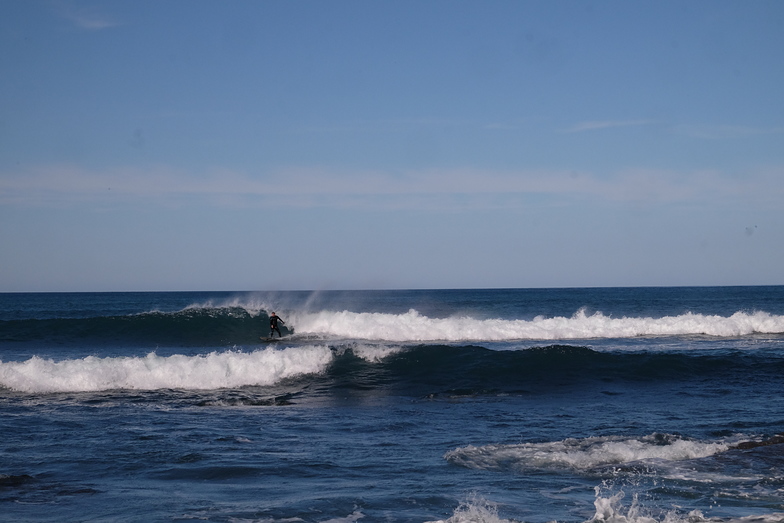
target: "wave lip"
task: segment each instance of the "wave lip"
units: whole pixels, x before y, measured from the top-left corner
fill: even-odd
[[[604,466],[618,465],[647,460],[679,461],[710,456],[728,449],[729,445],[722,443],[707,443],[688,440],[664,434],[655,434],[639,438],[633,438],[617,436],[605,437],[591,437],[583,439],[568,439],[556,442],[517,444],[510,445],[494,444],[478,447],[470,445],[447,452],[444,457],[450,463],[474,469],[517,472],[533,469],[570,469],[585,471]]]
[[[92,392],[121,389],[144,390],[175,389],[207,390],[248,386],[267,386],[295,376],[323,372],[333,359],[332,351],[324,345],[278,350],[269,348],[248,353],[235,351],[217,352],[197,356],[175,355],[164,357],[151,353],[144,357],[112,357],[102,358],[91,356],[85,358],[59,361],[34,357],[22,362],[0,362],[0,387],[30,393],[73,392]]]

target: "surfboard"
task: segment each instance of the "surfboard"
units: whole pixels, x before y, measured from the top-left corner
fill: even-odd
[[[284,340],[288,337],[277,337],[273,338],[269,337],[263,337],[263,336],[259,338],[264,342],[277,342],[279,341]]]

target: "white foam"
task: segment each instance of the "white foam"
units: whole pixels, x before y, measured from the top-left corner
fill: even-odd
[[[633,492],[631,501],[626,507],[623,502],[626,496],[623,490],[602,495],[602,487],[595,487],[594,515],[584,523],[781,523],[784,519],[784,513],[774,513],[736,518],[705,517],[698,508],[687,512],[674,509],[665,510],[655,507],[647,507],[640,502],[637,494]],[[512,523],[517,520],[504,519],[499,516],[497,504],[474,495],[467,501],[461,502],[451,517],[445,520],[430,521],[426,523]]]
[[[599,493],[600,489],[596,487],[596,498],[594,502],[595,514],[587,523],[657,523],[655,519],[641,514],[640,507],[636,496],[634,496],[633,501],[630,507],[626,509],[621,505],[620,500],[624,498],[624,493],[620,492],[607,498],[601,497]]]
[[[514,521],[500,518],[498,514],[498,509],[496,504],[477,496],[473,496],[470,500],[461,503],[455,510],[452,516],[445,520],[430,521],[426,523],[512,523]]]
[[[676,461],[706,457],[728,449],[730,445],[723,443],[711,443],[672,438],[664,445],[661,438],[654,435],[641,438],[613,437],[594,437],[582,439],[568,439],[555,442],[502,445],[498,444],[477,447],[472,445],[455,449],[445,454],[445,459],[452,463],[475,469],[496,470],[568,469],[587,470],[602,466],[618,465],[646,460],[659,460]]]
[[[687,513],[682,513],[672,509],[663,512],[654,508],[646,507],[640,502],[636,493],[632,497],[632,501],[628,507],[623,506],[622,501],[625,496],[623,490],[607,497],[601,497],[601,487],[595,487],[596,497],[594,503],[595,515],[585,523],[781,523],[784,519],[784,513],[771,513],[751,516],[722,518],[723,517],[705,517],[701,510],[695,509]]]
[[[784,317],[762,312],[737,312],[729,317],[688,313],[683,315],[658,318],[611,318],[599,312],[588,316],[582,309],[571,317],[535,318],[531,320],[478,319],[467,317],[430,318],[412,309],[403,314],[361,313],[347,311],[291,312],[288,323],[298,334],[346,338],[403,342],[418,341],[464,341],[477,340],[496,341],[519,340],[552,340],[631,337],[646,336],[708,335],[722,337],[742,336],[756,333],[773,334],[784,333]]]
[[[34,357],[22,362],[0,362],[0,386],[23,392],[35,393],[97,391],[120,389],[151,390],[164,389],[181,389],[206,390],[254,385],[271,385],[289,377],[322,372],[334,357],[328,346],[307,346],[280,350],[270,348],[249,352],[229,351],[196,356],[175,355],[164,357],[151,353],[144,357],[114,357],[100,358],[92,356],[84,358],[59,361]]]
[[[327,520],[322,521],[321,523],[353,523],[366,516],[359,510],[355,510],[353,513],[345,517],[336,518],[332,518]],[[297,521],[303,521],[302,519]]]
[[[404,350],[402,347],[398,346],[357,344],[351,347],[351,349],[354,355],[371,363],[378,363],[389,356],[400,352]]]

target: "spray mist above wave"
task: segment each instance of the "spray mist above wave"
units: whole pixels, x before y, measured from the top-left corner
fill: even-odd
[[[298,334],[403,342],[408,341],[465,341],[472,340],[499,341],[528,339],[535,340],[552,340],[654,336],[705,335],[723,337],[741,336],[759,333],[766,334],[784,334],[784,317],[762,312],[738,312],[728,317],[688,313],[683,315],[658,318],[611,318],[599,312],[588,316],[582,308],[571,317],[537,317],[531,320],[479,319],[468,317],[429,318],[412,309],[403,314],[322,311],[315,313],[291,313],[291,323]]]

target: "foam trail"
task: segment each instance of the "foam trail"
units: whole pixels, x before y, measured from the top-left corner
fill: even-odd
[[[429,318],[412,309],[403,314],[368,313],[322,311],[317,313],[291,313],[291,323],[297,333],[373,340],[404,341],[459,341],[476,340],[497,341],[529,339],[534,340],[550,340],[635,337],[644,336],[707,335],[721,337],[741,336],[758,333],[771,334],[784,333],[784,317],[762,312],[749,313],[738,312],[728,317],[687,313],[682,315],[659,318],[610,318],[599,312],[588,316],[583,309],[571,317],[537,318],[529,320],[479,319],[467,317]]]
[[[672,436],[656,434],[639,438],[611,437],[595,437],[583,439],[571,439],[555,442],[507,445],[467,446],[456,449],[445,454],[445,459],[451,463],[475,469],[494,470],[563,469],[588,470],[601,466],[618,465],[644,460],[657,460],[678,461],[706,457],[727,450],[729,445],[722,443],[707,443],[682,439]]]
[[[164,357],[151,353],[144,357],[114,357],[100,358],[92,356],[86,358],[58,361],[34,357],[22,362],[0,362],[0,387],[31,393],[96,391],[119,389],[150,390],[165,389],[206,390],[256,385],[261,386],[272,385],[288,377],[322,372],[332,360],[333,356],[329,348],[324,345],[278,350],[269,348],[248,353],[232,351],[196,356],[175,355]]]

